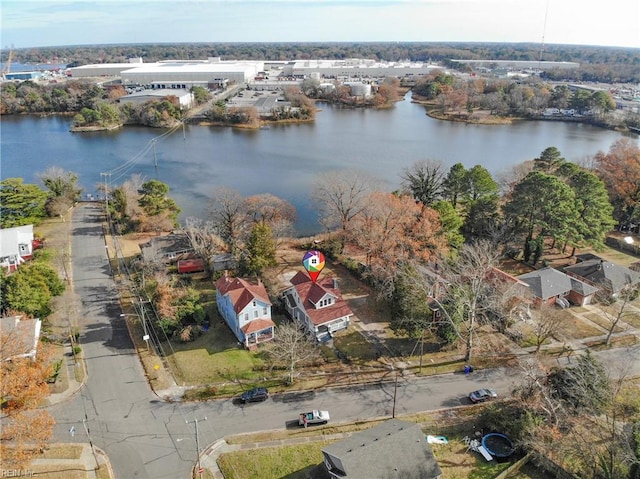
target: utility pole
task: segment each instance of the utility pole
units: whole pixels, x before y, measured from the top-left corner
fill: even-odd
[[[395,374],[395,381],[394,388],[393,403],[392,414],[392,418],[395,418],[396,404],[397,391],[398,381],[398,374],[396,369]]]
[[[192,423],[190,422],[195,423],[195,428],[197,456],[197,463],[198,471],[197,469],[198,477],[202,478],[203,473],[204,471],[201,465],[200,457],[199,434],[198,424],[199,420],[197,419],[192,420],[194,421],[186,421],[187,424]],[[200,421],[206,421],[207,417],[206,416]]]
[[[143,339],[145,340],[146,346],[147,351],[149,351],[149,338],[150,338],[148,333],[145,314],[145,303],[146,302],[141,299],[140,298],[141,319],[143,327]]]

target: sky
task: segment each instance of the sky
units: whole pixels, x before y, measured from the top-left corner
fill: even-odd
[[[507,42],[614,46],[640,48],[640,0],[282,0],[0,0],[0,45],[2,49],[71,45],[151,43],[224,42]]]

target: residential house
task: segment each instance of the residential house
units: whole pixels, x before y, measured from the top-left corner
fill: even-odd
[[[596,257],[565,267],[563,271],[567,274],[571,276],[587,283],[599,289],[606,297],[616,297],[623,290],[628,287],[633,287],[640,284],[640,273],[637,272],[609,261]]]
[[[562,307],[567,307],[571,304],[582,306],[590,304],[594,295],[597,291],[597,288],[555,269],[551,267],[546,267],[516,277],[529,285],[531,293],[534,298],[534,304],[539,305],[544,304],[551,305],[555,303]]]
[[[315,282],[305,273],[299,270],[290,281],[292,285],[280,294],[286,311],[289,316],[303,326],[321,342],[330,339],[333,333],[348,328],[352,312],[339,291],[337,281],[333,278],[324,278]]]
[[[271,304],[265,287],[260,281],[256,284],[240,278],[232,278],[226,274],[215,283],[216,288],[217,308],[225,321],[240,342],[248,349],[253,349],[260,343],[272,340],[275,335],[275,324],[271,318]]]
[[[34,240],[33,225],[24,225],[16,227],[0,229],[0,265],[10,271],[14,271],[21,264],[32,257],[34,247],[36,243]]]
[[[332,479],[360,479],[383,478],[414,479],[437,479],[442,477],[442,471],[437,462],[426,438],[419,425],[395,419],[391,419],[375,427],[354,433],[345,439],[326,446],[322,449],[324,464]]]
[[[172,233],[168,235],[156,237],[145,243],[140,244],[143,260],[146,263],[150,263],[161,262],[167,264],[174,263],[182,259],[190,259],[195,257],[196,255],[189,237],[185,234],[181,233]]]
[[[9,360],[19,358],[28,358],[35,359],[41,330],[41,319],[24,319],[20,316],[0,317],[0,342],[2,353],[0,360]]]

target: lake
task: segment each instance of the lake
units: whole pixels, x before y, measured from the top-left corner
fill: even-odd
[[[507,125],[476,125],[436,120],[426,116],[424,107],[410,102],[408,97],[388,110],[348,109],[323,104],[313,123],[274,125],[256,131],[229,128],[189,125],[161,138],[165,130],[129,126],[109,132],[70,133],[70,117],[2,117],[0,126],[1,178],[24,177],[26,182],[37,182],[37,174],[54,165],[78,173],[84,192],[95,194],[96,186],[107,178],[116,187],[133,174],[140,173],[147,179],[157,178],[170,186],[172,196],[182,209],[181,219],[190,216],[203,216],[206,204],[215,188],[223,185],[237,190],[244,196],[262,193],[271,193],[292,203],[298,211],[297,233],[301,235],[313,234],[321,229],[309,195],[319,174],[330,170],[361,169],[381,179],[389,191],[398,188],[402,171],[416,162],[427,159],[440,160],[447,168],[459,162],[470,168],[477,164],[483,165],[496,177],[518,163],[537,157],[547,147],[556,146],[568,161],[579,161],[600,151],[607,151],[613,142],[621,137],[621,133],[580,124],[549,121],[525,121]]]

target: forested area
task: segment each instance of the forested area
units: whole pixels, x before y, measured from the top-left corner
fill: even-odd
[[[592,91],[581,89],[571,89],[565,85],[552,85],[535,77],[517,80],[512,80],[489,78],[462,78],[440,71],[436,71],[419,79],[412,90],[414,100],[426,102],[436,116],[445,119],[456,119],[471,121],[479,118],[479,112],[487,112],[492,116],[503,117],[540,119],[545,117],[545,110],[552,109],[559,111],[571,110],[570,114],[562,115],[566,118],[582,121],[609,128],[619,128],[640,127],[640,115],[628,109],[624,114],[614,114],[616,103],[611,93],[602,90]]]
[[[95,63],[125,62],[128,58],[141,57],[147,62],[184,59],[204,59],[210,57],[220,57],[224,60],[266,60],[366,58],[389,61],[405,60],[431,62],[446,62],[451,59],[478,59],[579,62],[582,66],[576,70],[559,70],[548,73],[549,78],[557,80],[615,82],[640,82],[640,57],[637,49],[609,47],[547,44],[543,46],[533,43],[464,43],[452,42],[422,43],[416,42],[312,43],[206,43],[119,45],[95,45],[51,47],[18,49],[14,51],[14,61],[26,63],[41,63],[43,59],[49,61],[54,57],[73,66]],[[7,57],[8,50],[1,53],[3,62]],[[444,64],[451,69],[455,65]]]

